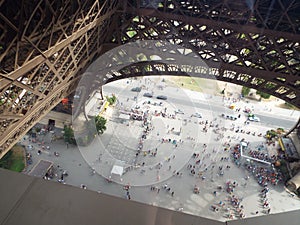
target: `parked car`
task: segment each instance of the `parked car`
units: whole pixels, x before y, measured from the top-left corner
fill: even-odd
[[[136,92],[140,92],[141,91],[141,87],[135,87],[131,89],[131,91]]]
[[[150,93],[144,93],[143,96],[146,97],[152,98],[154,96]]]
[[[200,113],[196,112],[197,113],[192,114],[192,117],[201,118],[202,118],[202,115]]]
[[[183,110],[179,109],[176,109],[175,112],[175,114],[184,114]]]
[[[249,121],[260,122],[260,118],[254,115],[253,116],[249,116],[248,119]]]
[[[155,98],[158,98],[156,99],[167,100],[167,96],[161,95],[160,95]]]

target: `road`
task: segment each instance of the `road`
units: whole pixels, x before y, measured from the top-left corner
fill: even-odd
[[[148,89],[138,93],[129,90],[139,84],[135,81],[128,86],[126,80],[104,87],[104,94],[115,93],[124,107],[131,107],[144,102],[146,98],[142,97],[144,92],[153,90],[155,96],[162,94],[168,96],[167,104],[163,104],[171,112],[176,109],[184,110],[184,115],[178,115],[175,120],[161,117],[153,117],[152,121],[155,129],[149,133],[144,143],[146,149],[153,150],[158,147],[158,152],[156,157],[141,155],[138,159],[146,164],[142,167],[146,172],[141,173],[142,168],[137,168],[130,173],[124,174],[121,181],[117,176],[118,182],[128,183],[137,185],[131,187],[130,192],[133,200],[174,210],[180,208],[186,213],[222,221],[228,220],[222,209],[217,212],[211,210],[210,205],[216,205],[228,197],[227,192],[215,189],[220,186],[225,188],[225,184],[229,181],[240,183],[236,188],[234,194],[242,199],[246,217],[250,217],[264,215],[260,197],[261,189],[253,175],[246,180],[244,176],[249,175],[245,169],[237,166],[234,161],[223,161],[224,157],[229,159],[230,152],[224,149],[222,144],[231,141],[232,147],[244,137],[250,143],[252,148],[256,149],[258,145],[265,141],[263,137],[245,133],[238,133],[234,130],[228,129],[220,141],[215,138],[219,135],[211,127],[207,133],[202,132],[203,125],[196,124],[196,118],[190,118],[191,113],[198,111],[202,113],[204,119],[212,121],[211,114],[215,117],[222,112],[232,113],[220,97],[212,96],[203,96],[199,93],[189,93],[179,89],[166,87],[163,91],[156,89],[157,84],[152,88],[147,84]],[[31,145],[35,147],[27,150],[32,156],[33,164],[27,168],[27,172],[42,159],[54,162],[54,171],[59,175],[52,180],[55,181],[64,170],[68,171],[68,176],[64,178],[66,183],[78,187],[84,184],[88,189],[124,198],[127,196],[122,184],[108,182],[102,175],[102,171],[107,171],[107,174],[111,174],[112,166],[103,152],[107,150],[102,146],[109,147],[110,153],[117,159],[125,160],[127,156],[133,157],[130,149],[136,149],[138,141],[137,136],[142,134],[142,125],[137,121],[130,121],[130,126],[109,119],[106,132],[97,139],[91,145],[80,150],[75,146],[67,146],[63,140],[50,141],[53,134],[39,135],[40,140],[45,141],[45,145],[51,146],[49,151],[42,150],[42,154],[37,154],[37,150],[42,147],[37,143],[32,143],[29,138],[22,139],[22,144],[26,146]],[[270,186],[270,204],[272,208],[272,214],[291,210],[300,209],[300,202],[283,191],[283,183],[278,186]],[[250,103],[250,107],[254,106],[256,114],[260,116],[263,123],[253,123],[245,126],[245,131],[258,132],[264,132],[275,124],[281,124],[294,121],[286,119],[287,115],[276,114],[275,110],[263,116],[262,105]],[[176,147],[171,143],[162,143],[160,139],[168,134],[168,127],[174,126],[174,121],[181,122],[181,117],[191,119],[184,126],[180,137],[183,142]],[[196,163],[196,158],[191,157],[194,152],[198,153],[202,164],[195,167],[204,173],[193,177],[186,164]],[[158,162],[163,162],[161,170],[149,167]],[[168,191],[162,188],[166,184],[175,192],[174,196]],[[200,187],[200,194],[192,193],[195,185]],[[243,116],[235,122],[239,127],[246,117]],[[220,121],[227,121],[226,128],[230,128],[232,121],[220,118]],[[149,181],[153,182],[157,191],[150,190]],[[268,121],[275,121],[272,126],[263,125]],[[114,107],[109,107],[106,113],[114,112]],[[224,175],[219,176],[220,165],[223,169]],[[53,155],[54,150],[59,153],[59,158]],[[61,130],[55,129],[57,135],[61,135]],[[278,147],[270,146],[271,152]],[[174,177],[173,170],[180,173]],[[138,96],[138,101],[133,100],[134,96]],[[202,171],[207,166],[212,166],[207,170]],[[214,190],[218,191],[216,195],[212,195]],[[151,108],[161,110],[161,107]],[[226,203],[226,208],[232,206]],[[158,102],[163,100],[152,99]],[[159,171],[160,177],[156,177]],[[203,146],[207,143],[207,148]],[[259,213],[255,214],[258,209]]]
[[[205,110],[211,113],[215,116],[220,115],[223,113],[234,114],[238,114],[231,110],[227,107],[225,107],[221,96],[212,96],[208,99],[204,97],[202,93],[198,94],[201,95],[199,99],[191,99],[187,94],[185,98],[179,97],[183,94],[178,92],[182,91],[172,87],[168,87],[163,90],[158,90],[154,88],[152,89],[154,92],[154,98],[158,95],[164,95],[168,96],[168,102],[173,104],[176,108],[183,108],[183,109],[192,107],[196,111],[201,112]],[[261,122],[250,122],[259,125],[274,127],[274,128],[281,127],[287,129],[287,130],[293,127],[298,120],[293,117],[288,117],[288,115],[279,118],[279,114],[273,114],[269,112],[265,113],[259,106],[258,104],[253,103],[250,105],[255,105],[257,110],[255,114],[260,118]],[[104,93],[116,93],[119,97],[119,101],[126,101],[127,98],[132,98],[138,95],[140,100],[143,93],[148,92],[143,90],[139,93],[135,92],[131,92],[130,89],[135,85],[123,85],[111,83],[104,87]],[[156,101],[162,101],[161,99]],[[241,113],[242,116],[245,113]]]
[[[288,129],[294,126],[297,121],[296,121],[289,119],[279,118],[276,116],[269,115],[265,115],[261,113],[256,113],[256,115],[260,118],[261,122],[251,122],[258,124],[271,126],[280,127]],[[207,102],[210,104],[199,102],[193,102],[194,107],[201,109],[208,110],[213,112],[216,114],[220,115],[223,113],[227,113],[232,114],[232,110],[229,110],[222,105],[218,102],[215,102],[211,100],[211,101]],[[173,102],[179,105],[186,106],[190,106],[191,102],[184,99],[170,97],[168,101]]]

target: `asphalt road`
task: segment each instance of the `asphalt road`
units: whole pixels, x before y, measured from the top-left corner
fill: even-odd
[[[187,95],[187,98],[183,98],[174,91],[163,91],[154,89],[154,95],[152,99],[159,101],[165,101],[163,100],[157,100],[156,97],[158,95],[165,95],[168,97],[167,101],[172,104],[176,107],[180,108],[193,107],[196,111],[200,112],[203,110],[209,111],[215,115],[221,115],[222,113],[235,114],[239,113],[235,113],[227,107],[224,106],[221,97],[215,96],[207,100],[191,100]],[[256,112],[255,114],[260,118],[261,122],[250,122],[259,125],[275,127],[281,127],[287,129],[289,129],[293,127],[297,121],[294,118],[290,117],[290,119],[284,118],[283,117],[279,118],[277,115],[268,113],[267,115],[262,112]],[[123,86],[116,86],[111,83],[107,86],[104,87],[104,93],[119,93],[119,97],[120,101],[124,101],[128,98],[132,98],[136,96],[139,98],[147,91],[142,90],[142,92],[131,92],[130,89],[135,85]],[[245,114],[241,111],[241,115]],[[151,98],[148,99],[151,100]]]
[[[295,124],[297,121],[285,119],[283,118],[278,118],[277,116],[265,115],[261,113],[254,113],[260,118],[261,122],[250,122],[253,123],[264,125],[269,125],[279,127],[287,128],[292,128]],[[209,110],[215,113],[216,114],[220,115],[223,113],[227,113],[236,114],[238,113],[232,113],[232,110],[229,110],[222,105],[221,106],[219,102],[215,102],[211,100],[208,103],[210,104],[199,102],[193,102],[194,107],[197,108],[204,110]],[[190,106],[191,102],[185,99],[176,98],[172,97],[169,97],[168,100],[179,105],[186,106]],[[245,113],[240,113],[243,114]]]
[[[200,126],[192,121],[188,126],[184,127],[183,134],[184,145],[176,149],[165,143],[161,146],[157,157],[144,158],[147,164],[154,162],[151,160],[166,160],[166,156],[176,153],[176,157],[169,162],[164,162],[165,167],[162,172],[168,175],[175,167],[179,163],[186,162],[183,157],[189,154],[183,151],[178,151],[181,147],[188,150],[193,148],[192,141],[186,137],[193,137],[197,140],[196,150],[201,153],[201,160],[206,163],[215,162],[217,166],[213,167],[202,175],[208,178],[203,180],[191,175],[186,166],[181,168],[182,176],[172,176],[167,180],[160,180],[154,185],[159,188],[166,183],[175,193],[174,197],[162,187],[160,193],[150,190],[149,186],[133,186],[130,190],[132,200],[175,210],[181,208],[185,212],[210,218],[217,219],[222,221],[226,220],[224,211],[215,212],[210,209],[210,205],[216,205],[228,197],[227,192],[218,191],[217,195],[213,195],[213,191],[220,185],[224,186],[230,180],[239,183],[234,193],[243,199],[246,217],[250,217],[263,215],[260,196],[261,188],[252,176],[245,181],[246,170],[238,167],[231,161],[221,161],[222,157],[229,157],[229,151],[223,151],[220,145],[230,139],[234,145],[242,138],[246,138],[250,142],[252,147],[256,146],[262,142],[264,138],[242,133],[237,134],[233,131],[228,130],[222,142],[215,141],[216,134],[211,130],[207,133],[201,132],[199,136],[196,131]],[[28,150],[32,155],[33,164],[26,169],[30,169],[41,159],[53,161],[58,175],[55,182],[63,170],[67,170],[69,175],[65,179],[66,183],[78,187],[82,184],[86,185],[88,189],[124,198],[126,194],[122,186],[115,183],[109,183],[98,172],[94,175],[92,168],[106,168],[109,173],[112,167],[99,152],[102,146],[95,142],[93,151],[82,151],[88,155],[83,156],[76,146],[67,146],[63,140],[50,141],[53,134],[39,135],[50,146],[50,150],[38,155],[36,151],[41,147],[36,143],[31,143],[28,138],[21,140],[25,146],[32,145],[36,148]],[[224,104],[220,98],[213,95],[207,104],[205,98],[211,96],[202,96],[196,92],[191,98],[181,93],[174,88],[166,88],[163,92],[147,85],[148,91],[153,88],[155,97],[161,94],[168,95],[168,104],[164,104],[171,110],[180,109],[186,113],[180,117],[188,117],[196,110],[202,113],[205,119],[211,120],[210,113],[215,117],[222,112],[233,113]],[[137,141],[136,134],[141,134],[141,127],[134,123],[128,128],[121,124],[108,123],[108,129],[101,137],[101,141],[110,143],[109,148],[113,148],[113,153],[124,156],[123,146],[136,145]],[[285,193],[282,186],[271,186],[269,201],[272,208],[272,214],[285,211],[300,209],[299,201]],[[138,103],[142,103],[146,98],[142,97],[145,90],[139,93],[129,91],[138,84],[133,82],[129,87],[125,81],[109,87],[105,87],[104,94],[116,93],[125,107],[132,107],[137,103],[132,98],[138,95]],[[264,124],[267,120],[272,121],[273,126],[267,126],[260,123],[252,122],[247,130],[262,132],[277,124],[286,123],[285,115],[279,114],[272,115],[269,111],[266,118],[258,114]],[[166,132],[167,119],[163,125],[158,117],[155,126],[160,132],[160,137],[154,132],[146,139],[155,144]],[[156,170],[148,168],[146,174],[134,173],[130,178],[139,180],[156,174]],[[219,166],[225,166],[230,165],[230,170],[225,170],[224,176],[218,176]],[[263,111],[264,105],[249,103],[255,107],[255,112]],[[201,187],[201,194],[193,193],[194,184]],[[202,143],[209,143],[206,152],[202,151]],[[53,151],[59,152],[59,157],[53,157]],[[171,171],[167,170],[167,165],[173,166]],[[227,122],[226,127],[230,127],[231,120]],[[243,118],[234,123],[243,123]],[[191,99],[197,99],[193,105]],[[61,130],[56,130],[57,134],[61,134]],[[254,213],[259,209],[259,214]],[[154,98],[153,101],[161,101]],[[226,207],[231,207],[229,203]],[[271,112],[276,113],[275,109]],[[217,147],[218,151],[214,152]]]

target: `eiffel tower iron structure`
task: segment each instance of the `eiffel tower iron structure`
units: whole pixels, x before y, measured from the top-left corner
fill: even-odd
[[[64,98],[74,93],[84,71],[99,57],[110,50],[132,42],[143,41],[163,41],[180,46],[184,50],[174,49],[175,54],[185,56],[192,52],[208,65],[208,69],[201,66],[189,65],[189,59],[182,62],[151,60],[151,55],[143,55],[144,61],[137,61],[117,70],[109,70],[94,79],[101,84],[132,76],[163,75],[175,75],[186,76],[189,71],[196,76],[209,78],[213,77],[221,81],[230,82],[259,90],[282,99],[300,108],[300,1],[294,0],[131,0],[0,0],[0,158],[27,132],[45,115]],[[164,46],[157,44],[157,52],[164,52]],[[122,58],[120,51],[118,57]]]

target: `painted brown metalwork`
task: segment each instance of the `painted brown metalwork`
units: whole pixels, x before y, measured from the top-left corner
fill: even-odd
[[[132,21],[120,34],[116,35],[115,42],[120,43],[125,43],[129,41],[149,38],[154,39],[165,39],[186,49],[198,54],[205,63],[219,72],[217,79],[243,85],[263,91],[283,99],[297,106],[300,105],[299,91],[300,87],[300,10],[300,2],[294,1],[261,1],[175,1],[157,1],[151,4],[146,1],[140,1],[135,4],[127,4],[123,11]],[[182,65],[178,65],[178,72],[173,74],[180,75]],[[148,66],[144,64],[140,71],[144,71]]]
[[[99,56],[114,47],[139,40],[162,40],[181,46],[181,50],[175,49],[176,55],[187,56],[193,51],[209,68],[192,65],[185,61],[179,64],[171,60],[162,62],[144,55],[143,62],[137,61],[117,71],[110,71],[95,78],[100,84],[131,76],[158,75],[186,75],[191,73],[195,76],[217,79],[250,87],[276,96],[300,108],[300,2],[295,0],[241,0],[237,1],[223,0],[130,0],[126,1],[112,0],[88,0],[84,1],[74,0],[36,0],[30,1],[0,0],[0,158],[8,151],[10,147],[62,99],[74,91],[78,81],[85,68]],[[157,45],[157,51],[163,52],[163,46]]]
[[[116,10],[117,0],[95,1],[84,1],[62,0],[53,1],[43,0],[35,1],[1,0],[0,5],[0,90],[0,157],[8,151],[18,140],[24,134],[60,101],[64,97],[74,91],[78,79],[75,75],[80,73],[102,50],[102,45],[105,41],[109,31],[112,16]]]

